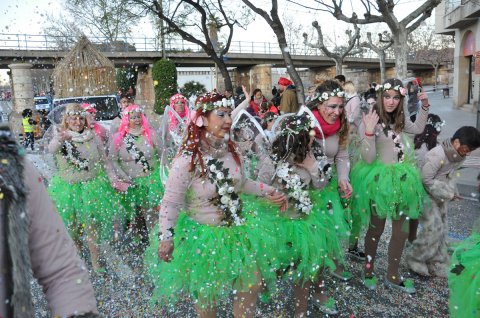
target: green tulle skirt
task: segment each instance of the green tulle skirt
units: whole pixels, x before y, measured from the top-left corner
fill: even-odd
[[[452,258],[452,262],[448,278],[450,291],[449,308],[451,317],[456,318],[461,318],[480,317],[480,234],[476,233],[471,236],[463,242],[456,248]]]
[[[173,259],[169,264],[158,259],[158,227],[150,234],[150,244],[145,253],[144,262],[155,288],[152,296],[152,300],[162,305],[174,305],[184,297],[192,298],[196,304],[202,308],[214,306],[220,300],[228,298],[232,293],[247,292],[251,287],[260,283],[261,272],[265,273],[272,279],[276,273],[267,274],[270,270],[269,263],[270,255],[265,254],[275,252],[270,249],[274,241],[274,237],[270,231],[259,227],[258,214],[253,210],[255,203],[245,200],[242,215],[245,219],[245,223],[240,226],[225,227],[201,224],[193,220],[186,213],[181,212],[175,227]]]
[[[123,218],[123,211],[118,196],[110,185],[109,181],[104,172],[101,172],[98,176],[91,180],[72,184],[66,182],[58,176],[53,177],[48,188],[49,193],[56,206],[58,212],[73,238],[77,235],[78,228],[95,228],[99,240],[108,240],[112,238],[114,222],[116,218]]]
[[[122,203],[127,213],[127,219],[131,220],[135,217],[137,208],[141,207],[147,209],[155,208],[159,206],[164,193],[164,188],[161,179],[159,167],[155,167],[148,176],[140,177],[133,179],[134,186],[129,188],[126,192],[120,194]]]
[[[351,171],[351,183],[354,190],[353,196],[351,204],[352,217],[360,221],[363,226],[367,226],[370,221],[371,207],[375,207],[375,213],[381,218],[386,218],[398,220],[403,214],[412,219],[417,219],[428,199],[427,195],[422,183],[420,173],[414,164],[410,163],[384,164],[377,160],[370,164],[368,164],[363,161],[358,162]]]

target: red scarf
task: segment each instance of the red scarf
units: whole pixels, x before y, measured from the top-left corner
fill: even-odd
[[[334,124],[330,124],[325,121],[316,108],[312,112],[320,124],[321,127],[324,135],[325,139],[331,136],[336,134],[340,129],[341,127],[341,123],[340,118],[339,116]],[[323,139],[323,137],[319,129],[315,128],[316,133],[315,137],[319,139]]]
[[[258,115],[260,111],[260,106],[257,104],[256,104],[254,100],[251,100],[250,102],[250,106],[254,112],[256,116],[257,115]]]

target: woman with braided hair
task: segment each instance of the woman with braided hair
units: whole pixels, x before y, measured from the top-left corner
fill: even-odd
[[[229,136],[232,121],[234,101],[215,94],[197,97],[196,110],[192,114],[186,137],[176,158],[173,160],[160,209],[159,233],[153,233],[150,237],[152,242],[145,255],[145,263],[156,286],[153,298],[163,304],[169,304],[173,307],[182,296],[194,300],[199,317],[215,317],[217,303],[235,293],[233,308],[233,317],[253,317],[255,313],[255,306],[261,280],[262,267],[265,263],[258,260],[257,246],[270,238],[269,233],[260,233],[255,226],[255,214],[250,208],[249,201],[240,199],[240,193],[265,197],[272,204],[280,206],[286,204],[286,197],[274,188],[259,182],[252,181],[244,177],[240,158]],[[158,256],[163,261],[158,264]]]

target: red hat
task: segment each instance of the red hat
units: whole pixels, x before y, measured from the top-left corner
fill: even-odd
[[[278,84],[284,86],[288,86],[293,84],[294,83],[290,80],[284,77],[280,77],[278,81]]]

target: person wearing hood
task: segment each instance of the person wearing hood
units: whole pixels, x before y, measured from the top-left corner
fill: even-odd
[[[480,147],[480,133],[475,127],[465,126],[457,130],[451,138],[445,140],[439,145],[430,150],[425,156],[425,162],[422,168],[422,181],[430,198],[430,205],[425,207],[419,219],[422,228],[407,255],[407,264],[410,269],[422,276],[434,276],[446,278],[449,264],[449,256],[447,250],[447,239],[448,231],[447,218],[448,204],[455,196],[455,173],[465,160],[466,155]]]
[[[279,90],[281,94],[280,106],[279,106],[281,113],[296,113],[299,109],[299,104],[297,99],[296,90],[294,83],[290,80],[284,77],[280,77],[278,82]]]
[[[174,110],[185,123],[188,123],[189,118],[189,114],[188,101],[186,97],[179,93],[178,93],[170,97],[170,107]],[[171,113],[169,113],[170,121],[170,130],[176,129],[178,125],[178,121],[176,117]]]

